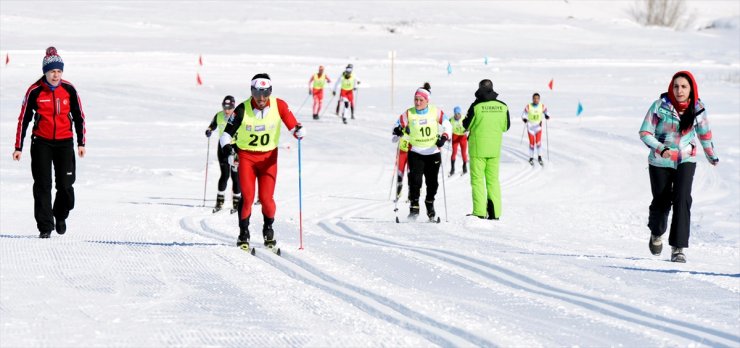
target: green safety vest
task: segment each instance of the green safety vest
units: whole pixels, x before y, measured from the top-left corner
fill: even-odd
[[[541,123],[543,114],[543,107],[542,103],[539,103],[539,104],[535,106],[534,104],[529,104],[528,121],[537,124]]]
[[[345,78],[343,74],[342,76],[341,85],[341,89],[346,91],[353,90],[355,78],[353,74],[352,75],[351,73],[349,78]]]
[[[436,142],[439,134],[438,111],[436,107],[432,105],[428,105],[428,112],[422,115],[417,113],[416,109],[413,107],[408,109],[407,113],[409,130],[409,143],[413,146],[421,148],[428,148],[436,145]]]
[[[466,131],[464,127],[463,128],[462,120],[464,119],[460,118],[461,119],[457,120],[453,117],[449,120],[453,128],[453,134],[456,135],[464,135],[465,131]]]
[[[257,119],[251,106],[251,97],[243,103],[245,112],[242,122],[236,133],[236,144],[239,149],[252,151],[263,152],[271,151],[277,147],[279,140],[281,119],[278,108],[277,102],[275,97],[269,97],[269,103],[270,107],[268,113],[261,119]]]
[[[314,74],[313,79],[313,89],[323,89],[326,83],[326,74],[322,74],[319,78],[318,74]]]
[[[471,157],[499,157],[501,152],[503,133],[507,131],[507,119],[508,107],[504,103],[497,100],[482,102],[474,106],[474,116],[468,128],[469,134],[469,153]]]

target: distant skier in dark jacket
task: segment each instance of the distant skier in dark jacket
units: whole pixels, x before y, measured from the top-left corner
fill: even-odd
[[[13,160],[21,161],[23,144],[29,122],[33,119],[34,123],[31,139],[31,167],[33,178],[34,213],[40,238],[49,238],[52,230],[56,230],[58,234],[64,234],[66,230],[66,220],[74,206],[75,199],[73,185],[76,175],[75,153],[73,135],[77,135],[77,153],[80,158],[85,157],[85,118],[77,91],[71,83],[62,79],[64,64],[55,47],[48,47],[42,63],[43,76],[29,87],[25,96],[18,122]],[[52,206],[51,192],[52,186],[52,164],[55,172],[56,195]]]
[[[218,183],[218,190],[216,204],[214,208],[214,212],[221,210],[225,200],[225,191],[227,187],[230,176],[232,180],[232,199],[233,211],[237,210],[241,197],[241,193],[236,166],[231,166],[228,162],[228,157],[231,153],[224,153],[218,143],[217,145],[217,157],[219,162],[220,172],[220,177]],[[223,110],[216,113],[205,133],[207,137],[211,136],[213,130],[218,129],[219,140],[223,134],[226,125],[233,120],[234,110],[236,105],[234,96],[227,95],[222,102],[222,106]]]

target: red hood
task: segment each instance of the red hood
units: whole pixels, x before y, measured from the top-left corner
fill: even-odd
[[[688,71],[680,71],[674,74],[669,84],[668,91],[668,96],[673,106],[677,107],[678,103],[673,92],[673,82],[675,78],[679,75],[684,74],[688,76],[691,87],[693,94],[693,102],[696,103],[699,99],[699,95],[697,85],[694,76]]]

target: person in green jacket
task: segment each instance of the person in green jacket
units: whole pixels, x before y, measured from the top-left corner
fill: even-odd
[[[479,87],[475,94],[476,99],[469,108],[466,117],[463,121],[463,126],[469,133],[470,179],[472,188],[473,210],[471,215],[494,220],[498,220],[502,214],[501,191],[499,177],[499,165],[503,134],[510,129],[510,119],[508,107],[505,103],[497,99],[498,95],[493,89],[491,80],[485,79],[479,82]]]

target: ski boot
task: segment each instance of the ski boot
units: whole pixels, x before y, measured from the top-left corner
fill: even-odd
[[[319,119],[319,115],[317,114],[313,114],[313,118],[314,120],[318,120]]]
[[[342,119],[343,123],[346,124],[347,124],[347,120],[346,117],[343,116]]]
[[[686,263],[686,258],[683,252],[683,248],[673,247],[672,248],[671,262],[684,263]]]
[[[410,220],[414,220],[418,217],[420,208],[419,203],[417,199],[415,199],[410,201],[410,211],[408,217]]]
[[[43,239],[47,239],[50,238],[51,232],[52,231],[41,231],[39,235],[39,238]]]
[[[455,172],[454,165],[455,167],[455,160],[451,160],[451,169],[449,175],[449,176],[453,176]]]
[[[534,159],[531,157],[530,156],[529,163],[531,166],[534,166]]]
[[[354,114],[354,106],[351,106],[351,119],[353,120],[355,119]]]
[[[236,245],[241,249],[248,252],[253,255],[255,254],[254,248],[250,247],[250,233],[248,229],[248,226],[240,226],[240,233],[237,240]]]
[[[232,208],[230,211],[231,215],[232,214],[236,213],[239,209],[241,197],[241,194],[236,195],[235,193],[232,197]]]
[[[468,163],[464,162],[463,161],[462,172],[463,175],[467,173],[467,164]]]
[[[436,217],[436,213],[434,207],[434,201],[429,201],[425,200],[425,206],[429,220],[429,222],[436,222],[434,223],[440,222],[439,218],[434,218]]]
[[[214,208],[213,209],[213,213],[215,213],[221,210],[223,207],[225,199],[224,194],[220,193],[217,194],[216,204]]]
[[[276,247],[276,241],[274,237],[274,231],[272,226],[274,222],[274,218],[270,218],[264,217],[263,231],[264,245],[271,251],[276,254],[281,255],[280,248]]]
[[[660,255],[662,251],[663,244],[662,243],[661,236],[656,236],[651,234],[650,240],[649,243],[649,248],[652,254],[656,256]]]
[[[544,164],[543,160],[541,156],[538,156],[538,164],[539,162],[540,166],[544,166]]]
[[[62,235],[66,233],[66,223],[64,219],[57,219],[55,228],[57,233],[60,235]]]

